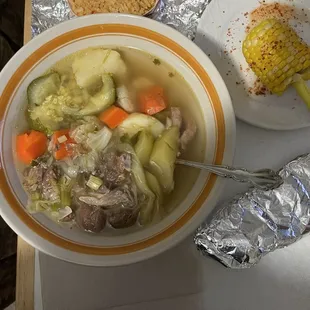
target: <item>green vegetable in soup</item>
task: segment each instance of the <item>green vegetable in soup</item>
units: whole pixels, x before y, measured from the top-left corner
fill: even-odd
[[[91,187],[91,189],[96,191],[97,190],[103,185],[103,181],[99,178],[95,176],[91,175],[87,183],[86,184],[90,189]]]
[[[49,136],[52,135],[53,131],[52,130],[45,127],[38,118],[36,119],[32,119],[31,116],[31,110],[27,110],[26,115],[29,127],[34,130],[42,132]]]
[[[142,193],[147,197],[147,201],[146,203],[141,205],[139,220],[140,225],[146,225],[150,223],[152,221],[154,213],[154,204],[155,196],[148,186],[145,176],[143,168],[137,157],[138,156],[133,156],[132,161],[132,173],[134,177],[137,186]]]
[[[102,129],[95,133],[90,133],[88,134],[88,138],[86,141],[87,146],[91,149],[96,151],[99,152],[105,149],[110,141],[112,137],[112,131],[106,127],[103,127]]]
[[[81,172],[85,172],[92,173],[96,168],[98,164],[99,158],[98,152],[97,152],[94,150],[91,151],[85,154],[81,154],[75,158],[73,160],[74,165],[79,167],[79,171]]]
[[[150,132],[153,136],[155,138],[157,138],[164,130],[164,125],[154,117],[140,113],[132,113],[118,126],[118,130],[121,135],[122,136],[126,134],[127,134],[129,138],[131,138],[136,135],[139,131],[146,130]]]
[[[86,147],[86,142],[91,134],[97,133],[101,128],[102,125],[97,117],[93,116],[86,116],[74,123],[73,127],[70,133],[70,135],[74,140],[76,142]]]
[[[45,98],[43,102],[40,105],[32,107],[29,111],[30,118],[34,121],[36,125],[41,124],[47,130],[54,131],[64,127],[68,127],[73,118],[81,108],[80,104],[76,103],[73,99],[69,90],[61,86],[56,94],[52,94]]]
[[[71,204],[71,191],[73,186],[75,182],[75,180],[70,178],[66,176],[62,176],[59,181],[60,194],[61,206],[63,207],[70,206]]]
[[[88,104],[82,109],[77,113],[81,116],[84,116],[97,114],[111,106],[115,101],[116,98],[115,87],[113,79],[109,74],[103,74],[102,76],[102,80],[103,86],[100,91],[90,98]]]
[[[132,146],[128,144],[123,143],[123,144],[118,145],[118,151],[125,152],[131,154],[132,163],[131,168],[132,174],[134,178],[136,184],[140,192],[144,194],[146,198],[146,202],[141,205],[139,220],[140,225],[145,225],[149,224],[152,220],[154,215],[155,208],[154,207],[155,195],[150,189],[146,180],[145,172]]]
[[[174,188],[174,175],[175,163],[178,151],[179,139],[179,129],[175,125],[164,131],[162,135],[155,141],[153,149],[151,154],[149,166],[150,170],[156,177],[163,188],[165,193],[170,193]]]
[[[139,133],[137,142],[134,147],[136,154],[140,161],[142,165],[142,166],[146,166],[148,164],[152,150],[154,142],[154,139],[152,135],[147,131],[144,130]]]
[[[165,123],[166,123],[167,118],[169,117],[169,118],[171,117],[171,113],[170,110],[165,110],[163,111],[162,111],[158,113],[154,114],[154,117],[160,121],[160,122]]]
[[[60,77],[58,73],[53,72],[35,79],[35,80],[32,81],[28,87],[27,91],[28,103],[31,109],[33,106],[37,106],[42,104],[45,99],[49,96],[53,94],[56,94],[59,89],[60,85]]]
[[[33,119],[31,116],[32,111],[37,106],[41,105],[47,97],[58,92],[60,85],[60,78],[58,73],[53,72],[35,79],[30,84],[28,87],[27,92],[28,101],[27,116],[29,127],[32,129],[46,133],[47,135],[51,134],[51,130],[50,130],[45,126],[42,123],[39,118]]]
[[[154,175],[147,171],[145,171],[145,176],[149,187],[156,196],[156,205],[157,209],[161,214],[161,216],[163,216],[162,212],[163,198],[163,192],[159,183],[157,179]]]

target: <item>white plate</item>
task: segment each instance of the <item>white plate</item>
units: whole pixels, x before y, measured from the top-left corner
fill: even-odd
[[[233,1],[233,6],[231,0],[213,0],[207,8],[199,24],[196,42],[205,52],[209,56],[220,72],[230,92],[232,99],[236,115],[240,119],[256,126],[268,129],[281,130],[288,130],[297,129],[310,126],[310,112],[297,95],[293,88],[288,89],[281,97],[274,95],[258,96],[249,94],[246,90],[253,85],[256,78],[252,71],[247,71],[248,66],[242,54],[242,42],[246,35],[245,31],[249,21],[249,17],[244,15],[247,11],[249,13],[262,4],[257,0],[243,0]],[[310,43],[310,24],[308,23],[310,16],[310,0],[280,0],[276,2],[290,5],[294,4],[299,13],[297,32],[308,43]],[[243,80],[245,81],[245,85],[241,84],[236,84]],[[274,1],[267,1],[264,3],[273,3]],[[223,51],[228,51],[227,56]],[[304,17],[306,13],[309,17]],[[299,31],[303,28],[303,32]]]

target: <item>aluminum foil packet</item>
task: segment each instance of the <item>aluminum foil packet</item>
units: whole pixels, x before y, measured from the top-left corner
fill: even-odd
[[[192,40],[194,39],[199,21],[206,7],[212,0],[160,0],[155,10],[148,17],[168,25],[176,29]],[[33,37],[39,34],[45,30],[53,26],[62,22],[76,17],[72,12],[68,3],[67,0],[32,0],[32,35]]]
[[[194,241],[200,251],[204,254],[212,256],[228,267],[236,269],[248,268],[258,263],[263,256],[277,249],[285,247],[299,240],[303,234],[309,230],[310,212],[310,154],[306,154],[292,161],[285,166],[279,172],[284,181],[281,186],[273,190],[264,191],[257,189],[252,189],[229,202],[221,206],[220,210],[208,221],[201,225],[195,234]]]

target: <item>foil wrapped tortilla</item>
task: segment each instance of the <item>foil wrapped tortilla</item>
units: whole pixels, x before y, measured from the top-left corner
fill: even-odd
[[[237,269],[248,268],[258,263],[263,256],[275,250],[289,245],[299,240],[304,233],[308,231],[310,216],[310,153],[296,159],[287,164],[279,173],[284,180],[283,184],[274,190],[264,191],[256,189],[252,189],[229,202],[223,205],[215,215],[208,221],[201,225],[195,234],[194,241],[198,248],[203,254],[211,255],[228,267]]]
[[[178,30],[190,39],[194,39],[199,20],[206,7],[212,0],[160,0],[155,10],[148,17],[168,25]],[[47,29],[62,22],[76,17],[71,10],[67,0],[32,0],[32,36],[35,36]]]

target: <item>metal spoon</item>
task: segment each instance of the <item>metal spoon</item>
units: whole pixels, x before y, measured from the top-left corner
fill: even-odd
[[[246,182],[251,184],[257,188],[264,190],[268,190],[276,188],[282,184],[283,180],[281,176],[276,172],[272,170],[268,169],[264,169],[256,171],[249,171],[244,168],[237,168],[226,166],[222,166],[212,165],[195,162],[179,159],[175,162],[178,164],[196,168],[206,170],[219,176],[226,178],[230,178],[236,181],[245,183]]]

